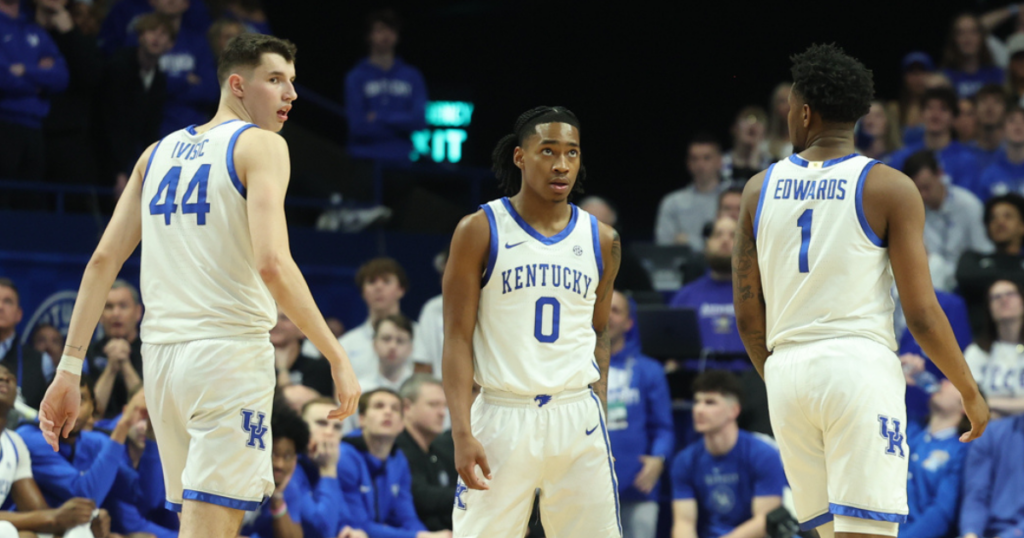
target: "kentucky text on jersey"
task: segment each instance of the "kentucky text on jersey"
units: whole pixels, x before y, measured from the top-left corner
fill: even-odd
[[[591,286],[593,279],[579,270],[556,264],[541,263],[524,265],[502,271],[502,295],[525,288],[544,287],[563,288],[578,294],[586,298]]]
[[[774,192],[774,199],[783,199],[806,200],[812,199],[823,200],[845,200],[847,179],[802,180],[794,179],[779,179]]]

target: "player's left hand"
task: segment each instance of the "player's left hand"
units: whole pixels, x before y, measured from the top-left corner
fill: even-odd
[[[647,455],[641,455],[639,458],[643,466],[634,481],[634,486],[642,493],[647,494],[652,491],[664,468],[664,460],[659,457]]]
[[[64,370],[58,370],[41,403],[39,416],[40,426],[46,441],[54,451],[58,451],[59,443],[58,436],[67,438],[77,421],[81,399],[81,395],[79,387],[81,376],[72,374]]]

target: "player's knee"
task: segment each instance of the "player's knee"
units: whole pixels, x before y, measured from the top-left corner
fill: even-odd
[[[898,523],[885,521],[879,521],[846,516],[836,515],[834,518],[834,526],[836,538],[858,538],[868,536],[881,536],[896,537],[898,534]]]

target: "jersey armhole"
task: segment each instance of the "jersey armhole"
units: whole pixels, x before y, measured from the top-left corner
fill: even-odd
[[[250,128],[256,127],[256,124],[246,124],[236,130],[231,136],[229,140],[227,149],[226,162],[228,173],[233,185],[243,198],[247,197],[246,187],[242,183],[238,177],[235,166],[234,157],[234,151],[237,140],[241,133]]]
[[[592,239],[598,273],[598,280],[603,276],[603,258],[601,249],[600,230],[597,218],[593,214],[589,215],[592,229]]]
[[[490,239],[489,252],[487,264],[481,283],[481,289],[488,283],[495,266],[498,253],[498,234],[496,220],[493,210],[487,203],[481,206],[488,220],[490,234]]]
[[[872,229],[866,217],[863,206],[863,189],[866,182],[866,177],[873,166],[880,163],[879,161],[873,160],[865,165],[858,179],[855,194],[855,198],[856,214],[862,230],[869,241],[877,247],[885,248],[887,245],[887,241],[880,239]]]
[[[762,183],[758,204],[755,211],[755,216],[753,224],[753,237],[756,243],[760,217],[768,188],[772,172],[776,163],[772,163],[767,170],[765,177]]]
[[[143,186],[146,179],[150,170],[155,156],[163,139],[158,140],[149,157],[147,163],[142,180],[142,184],[140,186],[140,196],[142,191],[141,186]]]

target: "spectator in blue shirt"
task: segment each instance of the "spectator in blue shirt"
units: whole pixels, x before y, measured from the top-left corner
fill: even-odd
[[[1005,136],[1004,124],[1006,117],[1009,98],[1004,86],[997,84],[989,84],[981,88],[975,96],[977,127],[977,135],[975,141],[970,145],[975,149],[978,160],[979,168],[982,172],[993,163],[1003,148]]]
[[[353,521],[342,495],[341,487],[337,478],[343,422],[328,415],[338,407],[332,398],[320,397],[306,403],[302,408],[302,417],[310,432],[309,450],[298,455],[298,464],[287,488],[296,488],[309,499],[315,509],[309,517],[303,516],[302,525],[306,536],[334,536],[339,533],[338,527],[343,527],[341,533],[351,535],[345,538],[366,538],[362,531],[355,531],[349,526]],[[319,516],[327,511],[333,512],[334,517],[329,520]]]
[[[905,162],[911,155],[925,149],[935,152],[943,170],[948,174],[953,184],[973,191],[979,171],[977,157],[972,149],[958,142],[953,139],[953,120],[959,109],[956,94],[948,88],[933,88],[925,91],[921,99],[922,118],[925,132],[923,141],[907,145],[891,154],[884,162],[893,168],[902,169]]]
[[[960,535],[964,538],[978,538],[997,537],[1014,538],[1024,535],[1024,495],[1022,489],[1024,482],[1024,461],[1020,458],[1024,451],[1024,414],[990,422],[984,435],[970,444],[964,467],[963,499],[960,511]]]
[[[1014,106],[1007,112],[1005,122],[1005,145],[996,155],[992,163],[981,174],[977,191],[984,201],[992,197],[1003,195],[1010,192],[1024,195],[1024,110],[1018,106]]]
[[[717,538],[735,533],[740,536],[766,536],[766,515],[780,506],[786,481],[778,449],[769,437],[740,430],[736,422],[740,412],[740,385],[732,373],[724,371],[707,371],[694,380],[694,427],[704,437],[679,453],[673,461],[671,473],[673,486],[673,538]]]
[[[50,96],[66,89],[70,78],[64,58],[48,33],[31,19],[33,13],[21,11],[19,1],[0,1],[0,34],[3,38],[0,48],[0,179],[42,179],[44,175],[44,142],[42,123],[50,109]]]
[[[944,73],[950,80],[960,98],[972,98],[985,84],[1002,84],[1004,80],[1004,71],[996,65],[986,42],[987,33],[978,16],[968,13],[957,16],[952,22],[946,42],[943,58]]]
[[[654,538],[658,519],[658,485],[667,460],[672,454],[674,446],[674,431],[671,413],[671,399],[663,366],[657,361],[642,354],[638,343],[627,341],[626,334],[634,325],[634,303],[619,291],[614,290],[608,324],[611,347],[611,356],[608,377],[607,429],[615,460],[615,472],[618,479],[624,535],[637,538]]]
[[[394,54],[399,40],[400,24],[394,10],[383,10],[371,14],[368,19],[368,39],[371,55],[359,63],[345,76],[345,103],[349,126],[349,152],[353,158],[407,162],[412,151],[411,132],[426,128],[425,111],[427,99],[427,89],[421,72]]]
[[[115,499],[109,499],[106,504],[109,508],[113,521],[112,530],[123,534],[144,533],[151,534],[157,538],[177,538],[178,519],[176,514],[165,507],[166,495],[159,452],[148,417],[139,417],[129,428],[125,445],[127,449],[123,455],[123,463],[135,470],[138,476],[138,489],[134,494]],[[117,417],[115,424],[123,420],[123,415]]]
[[[113,3],[105,17],[98,38],[100,49],[105,55],[110,56],[125,46],[132,46],[137,38],[134,31],[136,21],[141,16],[154,11],[156,6],[162,3],[173,4],[172,9],[184,11],[180,26],[186,31],[203,34],[209,28],[211,21],[205,2],[198,0],[120,0]]]

